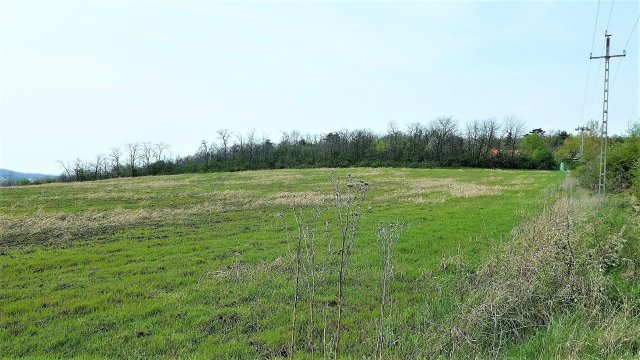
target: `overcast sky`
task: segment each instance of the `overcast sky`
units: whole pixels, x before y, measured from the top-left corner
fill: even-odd
[[[572,130],[591,118],[600,120],[602,107],[603,60],[592,61],[588,83],[589,62],[598,2],[441,2],[219,3],[208,1],[24,1],[0,0],[0,167],[27,172],[61,173],[56,160],[89,159],[114,147],[137,141],[168,142],[174,155],[195,153],[201,140],[216,141],[215,130],[226,128],[244,134],[251,130],[277,141],[281,132],[296,129],[304,133],[324,133],[335,130],[365,128],[383,133],[391,121],[403,128],[409,123],[430,121],[445,114],[459,121],[516,115],[532,128]],[[612,88],[610,98],[610,131],[622,134],[629,122],[639,120],[639,42],[636,28],[626,48],[627,58],[611,62]],[[639,1],[615,1],[609,21],[611,2],[601,1],[593,55],[602,55],[606,23],[612,36],[612,52],[621,53],[639,13]]]

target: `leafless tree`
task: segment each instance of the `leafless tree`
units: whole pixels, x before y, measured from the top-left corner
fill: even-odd
[[[454,120],[450,117],[440,117],[432,122],[430,128],[431,137],[434,153],[435,159],[442,159],[446,149],[447,144],[451,147],[453,146],[449,140],[453,137],[456,133],[457,126]]]
[[[1,183],[0,181],[0,186],[13,186],[17,185],[17,182],[15,174],[13,171],[11,171],[6,174],[5,173],[4,179]],[[62,164],[61,160],[60,162],[59,160],[58,162]],[[64,168],[64,163],[63,166]]]
[[[524,135],[525,131],[525,125],[523,121],[519,119],[514,116],[508,116],[504,118],[503,133],[503,137],[506,141],[506,145],[509,149],[512,156],[515,154],[518,139]]]
[[[67,181],[71,181],[73,178],[73,172],[71,164],[63,162],[62,160],[59,160],[57,161],[63,169],[67,178]]]
[[[120,159],[122,155],[121,149],[116,147],[111,149],[110,158],[111,156],[113,171],[114,172],[116,177],[120,177]]]
[[[240,155],[240,162],[243,162],[244,160],[245,148],[245,142],[244,138],[242,134],[237,134],[236,136],[237,140],[237,144],[239,149]]]
[[[255,129],[252,129],[247,133],[246,140],[247,149],[249,154],[250,162],[253,164],[255,160],[255,145],[256,147],[255,140]]]
[[[81,159],[80,158],[76,158],[74,162],[74,168],[75,180],[78,181],[82,180],[83,176],[84,165]]]
[[[478,119],[466,122],[465,127],[465,139],[466,149],[467,155],[473,158],[477,158],[480,153],[480,125]]]
[[[156,162],[163,160],[163,152],[169,148],[169,145],[163,142],[159,142],[161,143],[156,143],[154,146],[153,155],[155,159]]]
[[[228,147],[228,142],[232,134],[233,133],[229,130],[227,129],[217,130],[218,137],[222,143],[223,147],[223,156],[225,160],[227,159]]]
[[[129,163],[128,164],[130,171],[130,176],[133,177],[135,176],[135,171],[136,161],[138,160],[140,148],[140,144],[138,143],[129,143],[125,146],[127,146],[128,156]]]
[[[145,142],[141,144],[141,153],[140,155],[147,172],[148,173],[152,157],[153,156],[154,146],[151,142]]]
[[[104,161],[106,161],[106,157],[102,154],[98,154],[95,158],[95,161],[91,164],[92,166],[93,171],[94,175],[94,179],[97,180],[99,179],[99,173],[103,164]]]
[[[210,157],[211,149],[209,145],[206,140],[202,139],[198,152],[204,163],[205,169],[206,172],[208,169]]]
[[[486,156],[490,155],[492,150],[499,135],[498,134],[500,127],[497,121],[493,118],[489,118],[484,120],[482,124],[483,140],[484,147],[482,155]],[[497,149],[499,153],[500,147],[498,144]]]
[[[292,130],[289,135],[290,135],[290,139],[293,145],[294,145],[299,143],[302,137],[300,131],[296,130]]]

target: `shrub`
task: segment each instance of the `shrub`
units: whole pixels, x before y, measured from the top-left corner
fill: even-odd
[[[619,330],[612,321],[619,321],[622,317],[617,315],[620,309],[634,305],[621,289],[626,285],[615,280],[620,273],[636,278],[640,230],[626,226],[623,206],[613,202],[604,207],[596,207],[595,199],[584,197],[565,197],[534,220],[515,230],[511,241],[499,246],[487,262],[466,277],[460,292],[465,295],[460,314],[454,315],[451,331],[451,351],[460,354],[498,355],[511,344],[520,343],[539,331],[549,331],[557,319],[568,314],[578,314],[577,324],[589,323],[620,333],[598,332],[598,337],[589,341],[608,343],[609,337],[627,334],[626,325],[640,322],[640,314],[635,310]],[[630,339],[630,347],[606,346],[597,349],[599,356],[606,357],[622,354],[639,345],[640,338]]]

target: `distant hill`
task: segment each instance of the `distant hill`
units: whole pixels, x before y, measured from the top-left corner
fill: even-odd
[[[58,176],[45,174],[35,173],[24,173],[16,171],[5,169],[0,169],[0,183],[8,180],[15,181],[26,179],[33,181],[48,178],[53,178]]]

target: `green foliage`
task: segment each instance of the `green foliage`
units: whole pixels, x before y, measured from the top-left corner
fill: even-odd
[[[635,176],[637,172],[637,168],[640,160],[640,134],[632,134],[620,142],[616,142],[609,150],[607,156],[607,169],[610,173],[608,179],[612,189],[618,191],[629,188],[633,185]]]
[[[523,154],[531,158],[532,162],[532,167],[538,169],[544,169],[548,170],[557,169],[558,165],[551,150],[547,145],[543,136],[544,132],[540,129],[535,129],[529,134],[525,135],[520,144],[520,149]]]
[[[579,135],[571,136],[565,139],[562,145],[556,150],[555,155],[556,159],[560,161],[566,161],[574,159],[579,153],[580,149],[580,142],[581,140]]]
[[[534,156],[535,152],[547,149],[548,150],[547,146],[542,135],[538,133],[531,133],[526,135],[525,135],[520,144],[520,148],[523,153],[529,156]]]
[[[532,158],[537,165],[537,169],[544,169],[546,170],[557,169],[558,165],[551,150],[545,147],[546,148],[539,149],[534,152]]]
[[[622,137],[614,137],[610,139],[607,151],[607,190],[611,192],[620,192],[631,188],[633,192],[638,193],[638,169],[640,162],[640,122],[631,127],[628,136]],[[599,141],[590,135],[587,139],[585,147],[585,153],[579,158],[573,175],[578,179],[581,185],[589,189],[597,189],[600,159],[599,156]]]
[[[634,173],[634,181],[633,179],[634,184],[632,188],[632,192],[634,193],[637,198],[640,198],[640,161],[639,159],[636,163]]]

